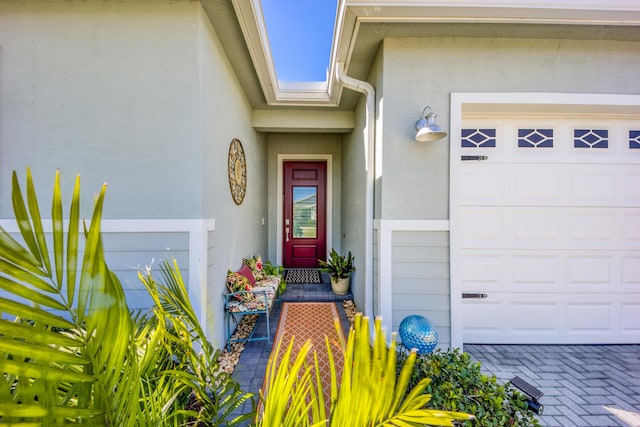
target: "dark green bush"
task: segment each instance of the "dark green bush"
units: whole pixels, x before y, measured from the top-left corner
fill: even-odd
[[[431,382],[425,391],[433,396],[428,407],[444,410],[459,411],[474,415],[477,419],[459,425],[476,427],[535,426],[540,425],[535,415],[527,409],[526,397],[509,384],[500,384],[494,376],[489,377],[481,373],[481,364],[472,360],[470,355],[462,352],[458,349],[445,350],[437,350],[430,354],[420,355],[416,362],[411,380],[411,386],[415,385],[421,378],[432,378]]]

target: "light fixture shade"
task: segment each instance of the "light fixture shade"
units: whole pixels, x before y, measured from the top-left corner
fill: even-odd
[[[447,132],[443,130],[443,128],[435,123],[436,114],[431,111],[431,107],[427,106],[422,113],[422,117],[416,124],[416,129],[417,133],[415,139],[419,142],[427,142],[436,141],[444,138],[447,136]],[[424,114],[428,111],[428,114]]]

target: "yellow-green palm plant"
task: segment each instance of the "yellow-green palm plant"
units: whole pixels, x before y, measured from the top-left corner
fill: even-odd
[[[262,403],[263,407],[258,422],[259,427],[326,425],[334,427],[347,426],[351,427],[390,426],[404,427],[429,425],[442,426],[454,426],[453,421],[474,419],[471,415],[455,412],[426,409],[431,396],[423,392],[431,380],[423,379],[409,392],[408,387],[416,356],[415,352],[411,352],[397,375],[395,333],[388,346],[379,318],[375,320],[373,344],[370,339],[369,319],[357,314],[347,342],[342,344],[344,361],[338,386],[338,372],[329,342],[326,343],[331,369],[330,413],[326,414],[324,408],[326,393],[322,388],[317,358],[310,364],[307,359],[311,351],[311,344],[306,342],[292,363],[291,361],[292,343],[283,354],[282,361],[278,364],[275,356],[270,360]],[[279,354],[281,344],[278,343],[275,355]],[[336,319],[336,329],[340,325]]]
[[[314,364],[307,363],[312,347],[311,341],[307,340],[293,358],[293,351],[295,338],[291,338],[287,348],[282,354],[279,363],[277,355],[281,354],[282,340],[277,343],[268,364],[265,382],[265,388],[261,394],[261,401],[262,407],[257,425],[261,427],[291,426],[302,427],[326,425],[326,414],[324,401],[317,358],[314,351]]]
[[[0,368],[4,381],[0,381],[0,415],[2,423],[21,425],[48,425],[54,423],[73,422],[80,424],[109,424],[121,426],[134,425],[140,386],[135,354],[133,350],[134,329],[122,287],[114,274],[107,268],[101,243],[100,224],[106,184],[97,197],[89,226],[84,229],[85,238],[82,259],[80,239],[80,180],[76,178],[66,231],[58,172],[54,184],[51,215],[52,230],[48,239],[38,204],[31,174],[27,169],[26,201],[14,171],[12,178],[12,203],[23,245],[4,229],[0,229],[0,287],[4,292],[0,297]],[[48,240],[52,243],[53,250],[51,259]]]
[[[191,425],[206,426],[224,425],[229,427],[241,424],[255,416],[255,405],[252,394],[243,392],[229,374],[219,369],[218,361],[220,352],[209,343],[190,302],[185,284],[176,260],[171,263],[165,260],[160,265],[162,281],[155,280],[149,268],[145,273],[139,271],[139,277],[153,299],[154,306],[149,314],[141,319],[140,337],[141,359],[140,366],[146,387],[150,392],[145,394],[145,399],[156,400],[163,404],[141,404],[144,420],[140,425],[149,426],[168,426],[170,421],[175,426]],[[233,415],[246,400],[251,400],[253,409],[242,415]]]
[[[14,171],[12,190],[13,206],[23,244],[19,243],[10,233],[0,228],[0,389],[0,424],[27,426],[44,426],[61,424],[131,426],[197,426],[236,425],[253,414],[237,416],[231,414],[248,398],[229,375],[218,370],[218,354],[207,341],[191,305],[177,265],[166,262],[161,265],[165,283],[158,283],[149,274],[140,276],[157,307],[149,312],[132,320],[121,284],[105,263],[101,241],[100,224],[106,185],[97,198],[89,227],[85,227],[84,255],[80,263],[80,180],[76,179],[68,220],[64,220],[58,172],[54,184],[51,218],[52,232],[46,231],[41,216],[30,171],[27,170],[26,202]],[[48,249],[49,241],[53,241],[53,252]]]

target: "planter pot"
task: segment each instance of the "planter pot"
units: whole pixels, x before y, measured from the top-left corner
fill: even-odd
[[[332,289],[334,293],[338,295],[342,295],[347,294],[349,290],[350,278],[333,278],[332,276],[331,281]]]

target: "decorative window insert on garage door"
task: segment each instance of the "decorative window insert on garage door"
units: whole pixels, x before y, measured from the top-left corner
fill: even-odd
[[[640,96],[534,94],[528,96],[518,95],[457,94],[452,97],[451,173],[451,228],[452,344],[471,343],[640,343],[640,143]]]

